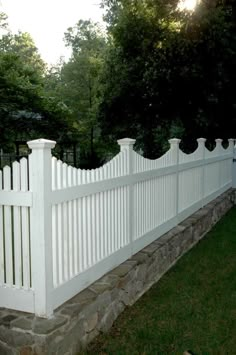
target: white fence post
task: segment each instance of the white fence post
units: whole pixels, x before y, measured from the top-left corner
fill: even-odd
[[[234,139],[229,139],[229,143],[232,148],[233,154],[232,171],[232,187],[235,188],[236,188],[236,143],[235,145],[236,140]]]
[[[205,158],[205,151],[206,153],[205,145],[206,139],[204,138],[201,138],[197,139],[198,144],[199,156],[199,158],[202,160],[206,159]],[[202,207],[204,206],[205,188],[205,162],[204,160],[204,165],[202,166],[201,179],[201,193]]]
[[[176,204],[176,218],[178,218],[179,210],[179,145],[181,141],[180,139],[174,138],[169,140],[171,152],[172,154],[172,161],[173,165],[176,165]]]
[[[221,150],[222,146],[222,142],[223,140],[219,138],[217,139],[215,139],[216,145],[216,151],[219,153]]]
[[[117,141],[117,142],[120,146],[120,151],[128,150],[127,175],[132,175],[134,170],[133,161],[132,157],[133,147],[136,141],[136,140],[128,138],[124,138]],[[131,246],[134,238],[133,232],[134,224],[134,204],[133,187],[134,186],[130,185],[129,190],[129,197],[128,201],[129,207],[128,205],[129,215],[128,219],[129,223],[129,235]]]
[[[50,193],[52,190],[52,166],[51,149],[55,147],[56,142],[42,139],[27,142],[27,143],[32,152],[30,156],[29,166],[30,188],[33,194],[33,205],[31,209],[31,223],[30,227],[31,235],[31,250],[32,280],[32,287],[35,293],[35,315],[42,317],[49,317],[53,314],[52,295],[53,282],[52,263],[52,209],[50,199]]]
[[[233,155],[234,151],[234,140],[235,139],[232,138],[228,139],[228,141],[229,147]]]
[[[216,149],[215,147],[217,154],[218,158],[219,157],[222,150],[222,142],[223,140],[219,138],[220,139],[217,139],[215,140],[216,144]],[[218,178],[218,185],[219,189],[221,186],[221,161],[219,161],[218,166],[219,164],[218,175],[219,173]]]

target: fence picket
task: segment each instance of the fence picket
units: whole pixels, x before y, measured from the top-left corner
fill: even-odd
[[[10,286],[14,285],[13,284],[13,248],[12,231],[12,211],[11,206],[7,205],[5,206],[4,207],[4,216],[5,238],[5,257],[6,279],[6,283]],[[11,189],[11,171],[10,167],[6,166],[3,170],[3,183],[4,191],[10,191]]]
[[[69,228],[68,221],[68,202],[64,202],[62,206],[63,213],[62,217],[63,221],[63,231],[62,229],[63,237],[63,245],[64,253],[63,257],[64,275],[64,281],[67,281],[69,278],[69,257],[68,228]],[[62,184],[64,189],[65,189],[69,186],[68,185],[67,164],[63,163],[62,166]]]
[[[23,285],[25,289],[29,289],[31,285],[30,274],[30,238],[29,211],[28,207],[22,207],[22,212],[21,210],[22,216],[22,247],[23,269]],[[28,163],[26,158],[22,158],[20,162],[21,182],[21,191],[28,191]]]
[[[101,193],[97,193],[95,197],[95,203],[96,219],[96,223],[95,221],[94,226],[96,233],[96,240],[95,238],[96,246],[96,260],[97,262],[101,260],[102,258],[103,239],[103,235],[101,233],[101,225],[100,227],[101,221],[101,212],[99,207],[101,198]],[[96,169],[95,172],[95,181],[100,181],[100,179],[101,169]]]
[[[77,274],[78,272],[78,225],[77,214],[78,216],[77,207],[77,203],[76,199],[74,200],[73,201],[73,232],[72,247],[72,251],[74,260],[73,261],[73,271],[72,269],[73,276]],[[75,186],[77,185],[77,170],[75,167],[73,170],[73,181],[72,185]]]
[[[73,251],[73,242],[72,242],[74,231],[73,232],[74,222],[74,216],[72,212],[73,201],[69,201],[68,204],[68,222],[67,220],[68,228],[68,272],[69,278],[70,280],[73,276],[74,254]],[[66,186],[71,187],[72,185],[72,178],[73,180],[72,172],[73,174],[72,168],[71,166],[67,166],[67,172],[68,176],[67,177],[68,185]]]
[[[83,261],[84,251],[83,232],[82,223],[83,219],[82,206],[82,198],[79,198],[78,201],[78,214],[77,212],[78,220],[78,269],[80,273],[83,269]],[[78,181],[78,185],[81,185],[82,183],[82,171],[78,169],[78,173],[77,177]]]
[[[53,279],[54,287],[58,286],[60,282],[59,277],[59,256],[60,254],[58,246],[58,206],[53,204],[52,209],[52,240],[53,260]],[[57,188],[57,161],[55,157],[53,157],[52,160],[52,190],[56,190]]]
[[[111,236],[110,234],[111,240],[111,253],[113,253],[115,249],[115,189],[111,189],[113,190],[110,190],[111,200],[111,211],[110,209],[111,217]],[[111,178],[113,178],[115,174],[114,171],[114,165],[113,163],[110,167],[111,171],[110,170],[111,176]],[[113,162],[114,164],[114,159]]]
[[[82,231],[83,249],[82,258],[83,264],[82,269],[84,270],[87,268],[88,264],[89,257],[88,254],[89,252],[88,247],[87,228],[87,197],[83,197],[82,200],[82,218],[81,222],[82,226]],[[83,169],[82,172],[82,184],[86,184],[87,180],[86,177],[86,173]]]
[[[121,229],[120,227],[122,222],[121,219],[121,206],[122,202],[121,197],[121,188],[117,188],[116,193],[117,208],[116,225],[116,231],[117,235],[116,239],[117,241],[116,246],[116,250],[117,250],[122,247],[122,240]],[[116,162],[115,170],[116,176],[122,175],[121,166],[121,162],[122,156],[120,155]]]
[[[57,227],[58,235],[57,239],[58,243],[58,261],[59,267],[58,274],[59,284],[62,284],[65,278],[64,277],[64,254],[63,233],[63,204],[61,203],[57,205]],[[56,167],[57,171],[56,176],[57,174],[57,189],[62,189],[63,187],[62,165],[62,162],[59,160]]]
[[[107,191],[108,207],[108,212],[106,218],[107,216],[108,232],[107,236],[108,250],[108,254],[109,256],[112,252],[112,201],[111,190],[109,190]],[[111,178],[110,165],[107,169],[106,174],[107,172],[107,178]]]
[[[13,217],[14,239],[14,276],[15,282],[14,282],[17,287],[21,287],[23,283],[22,282],[22,248],[21,237],[22,239],[21,230],[21,208],[14,205],[13,210]],[[13,191],[20,191],[20,165],[18,162],[14,162],[12,166],[13,174]]]
[[[91,220],[91,246],[92,244],[91,251],[91,255],[92,265],[96,263],[97,262],[97,258],[96,254],[97,254],[96,235],[96,194],[92,194],[94,195],[90,196],[90,200]],[[95,182],[95,170],[91,170],[90,175],[90,182]]]
[[[3,226],[4,226],[3,217],[3,207],[4,206],[0,205],[0,285],[3,285],[5,282],[5,256],[4,249],[5,251],[4,244],[4,236],[5,232]],[[0,169],[0,191],[2,191],[3,187],[3,183],[2,178],[3,180],[2,172]]]
[[[109,254],[109,237],[110,233],[109,226],[109,218],[108,214],[109,208],[109,191],[105,191],[103,192],[104,202],[104,211],[103,215],[104,225],[104,242],[105,256],[106,258]],[[105,181],[108,177],[108,170],[106,164],[103,168],[103,175]]]
[[[102,259],[107,255],[106,250],[106,244],[107,246],[106,239],[106,226],[105,213],[106,203],[105,192],[100,192],[99,210],[100,214],[100,228],[101,246],[101,257]],[[104,175],[104,169],[103,166],[100,170],[100,180],[102,180],[105,178]]]
[[[92,225],[92,207],[91,200],[92,196],[88,196],[87,198],[86,196],[87,202],[87,217],[86,221],[87,225],[87,232],[88,250],[88,263],[87,267],[90,267],[93,263],[93,244]],[[91,172],[89,169],[87,172],[87,183],[90,183],[91,181]]]

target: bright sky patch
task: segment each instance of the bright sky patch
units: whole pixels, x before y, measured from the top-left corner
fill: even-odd
[[[63,40],[64,34],[68,27],[73,27],[79,19],[91,19],[96,22],[102,22],[102,11],[99,6],[99,0],[17,0],[0,0],[0,10],[6,13],[9,18],[8,22],[12,31],[16,33],[19,29],[24,32],[29,32],[33,38],[44,60],[49,63],[55,63],[59,60],[60,56],[68,57],[69,51],[65,48]]]

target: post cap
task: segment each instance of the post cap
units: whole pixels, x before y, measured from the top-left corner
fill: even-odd
[[[198,138],[197,140],[198,144],[205,144],[206,140],[206,138]]]
[[[181,139],[173,138],[167,141],[171,144],[169,145],[179,145],[181,141]]]
[[[235,139],[231,138],[229,139],[228,140],[228,147],[232,148],[230,149],[235,148],[234,145],[235,147]]]
[[[117,143],[121,146],[132,146],[134,145],[136,141],[135,139],[127,138],[122,138],[124,139],[117,140]]]
[[[223,140],[219,138],[217,139],[215,139],[216,144],[221,144]]]
[[[28,141],[27,144],[28,145],[30,149],[53,149],[55,147],[56,143],[56,141],[47,140],[42,138],[36,140]]]

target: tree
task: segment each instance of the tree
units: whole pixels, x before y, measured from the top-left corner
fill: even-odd
[[[67,107],[56,99],[48,96],[45,90],[45,84],[44,71],[45,65],[41,59],[30,35],[22,33],[14,35],[7,31],[0,39],[0,46],[1,50],[0,55],[0,146],[6,149],[14,149],[14,143],[19,134],[24,137],[24,140],[35,138],[41,135],[47,138],[56,138],[60,137],[60,133],[55,133],[65,131],[70,125]],[[5,22],[6,17],[2,16]],[[6,25],[4,21],[4,29]]]
[[[164,85],[165,81],[159,67],[161,63],[165,60],[165,51],[161,49],[165,44],[167,37],[171,37],[176,30],[177,26],[173,21],[173,15],[170,9],[173,9],[177,2],[159,1],[122,1],[104,1],[104,4],[108,7],[107,18],[109,22],[110,42],[110,51],[106,64],[106,70],[103,81],[104,85],[104,98],[102,103],[100,116],[104,134],[113,133],[111,138],[114,140],[120,136],[125,136],[131,131],[136,138],[139,146],[147,154],[151,157],[156,156],[157,152],[155,145],[156,133],[165,118],[160,115],[161,106],[163,106],[160,89],[157,91],[153,89],[150,79],[150,74],[155,77],[159,76],[158,80]]]
[[[0,31],[4,33],[4,30],[7,30],[8,27],[7,16],[4,12],[0,12]]]
[[[98,25],[89,21],[84,21],[80,20],[73,28],[69,28],[65,35],[65,41],[67,46],[71,47],[72,51],[72,56],[68,62],[63,64],[61,70],[61,77],[60,92],[66,104],[72,111],[73,118],[78,131],[78,137],[82,151],[83,149],[85,156],[89,146],[89,152],[88,157],[90,161],[89,166],[92,167],[98,163],[94,146],[99,138],[99,130],[97,122],[97,114],[101,96],[100,77],[103,68],[104,56],[106,45],[106,41],[103,34]]]
[[[127,1],[119,0],[104,0],[103,4],[107,9],[107,18],[110,40],[110,52],[108,56],[104,78],[104,94],[100,114],[100,118],[104,134],[113,139],[127,134],[131,131],[138,140],[138,144],[149,157],[155,157],[163,151],[160,143],[176,132],[180,132],[189,148],[193,149],[192,142],[199,136],[207,136],[211,138],[218,136],[226,138],[235,127],[235,100],[233,96],[235,79],[235,2],[225,1],[202,1],[194,13],[179,12],[177,8],[177,1],[131,0]]]

